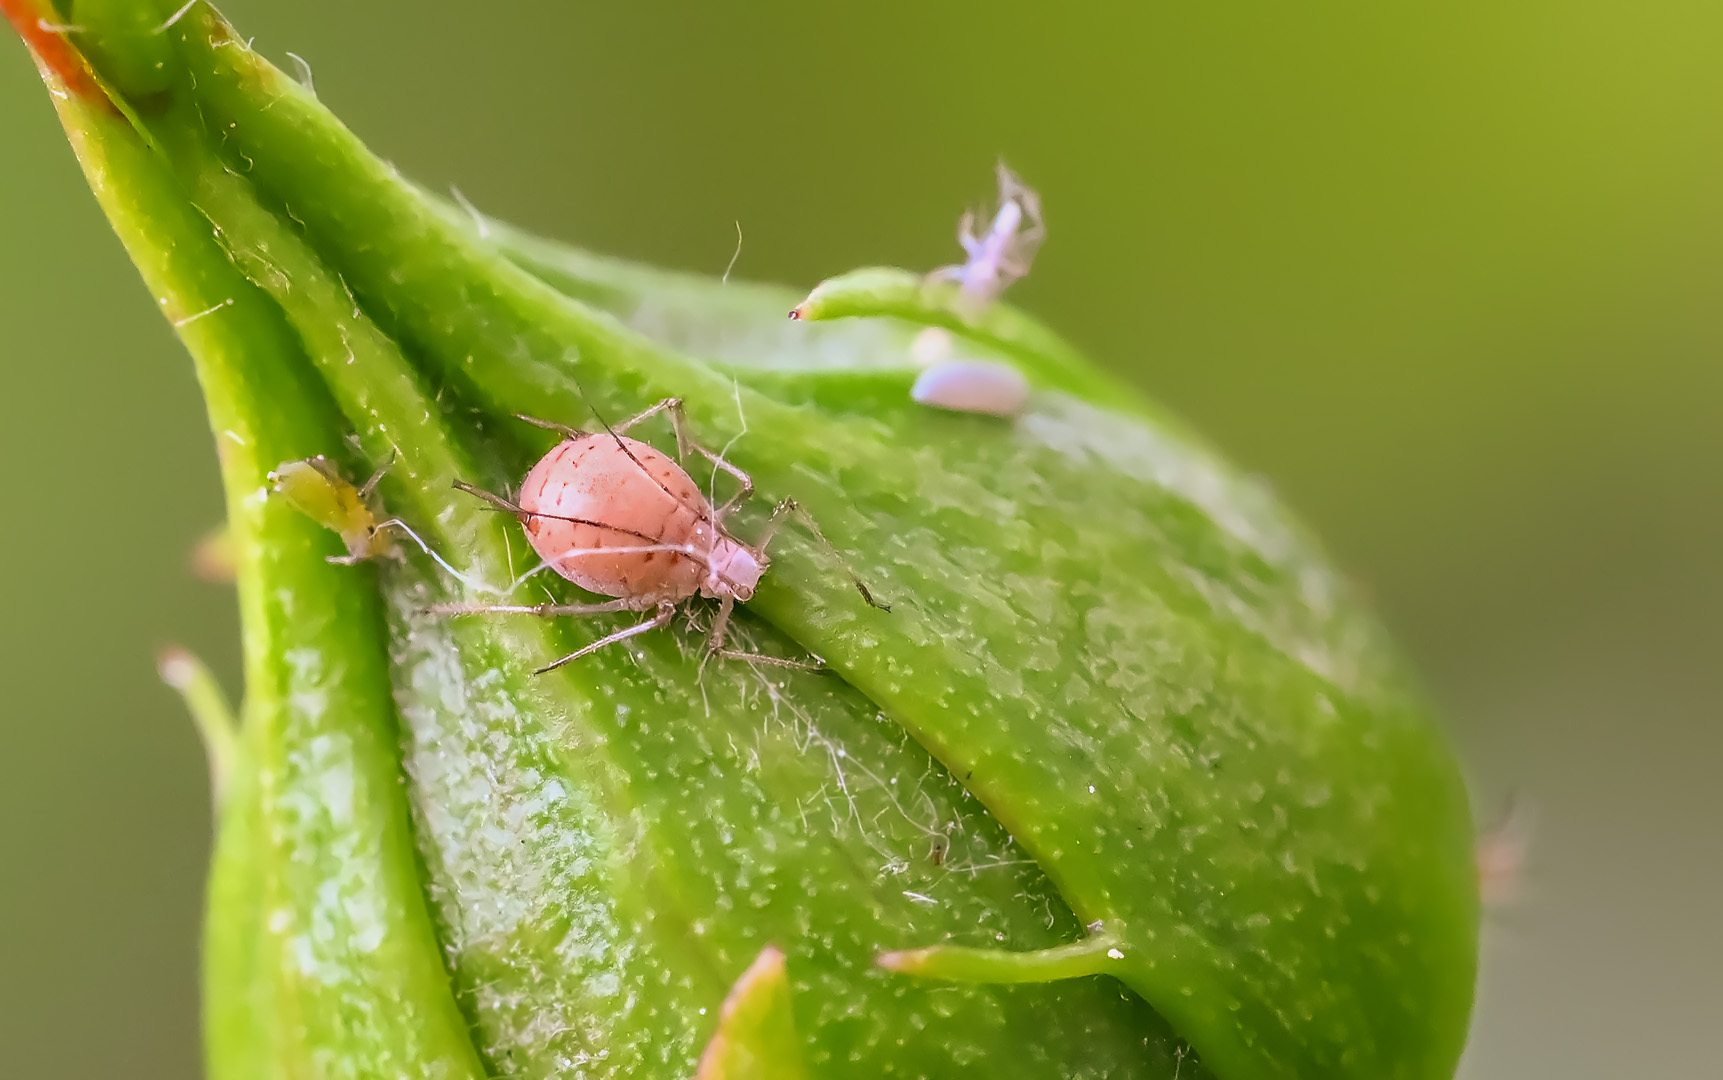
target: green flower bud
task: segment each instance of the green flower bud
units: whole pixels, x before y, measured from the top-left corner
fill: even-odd
[[[1451,1077],[1472,1005],[1478,907],[1466,794],[1451,753],[1377,629],[1287,514],[1169,418],[1013,309],[963,310],[904,271],[860,271],[802,296],[632,267],[531,238],[428,197],[374,157],[303,89],[263,60],[203,2],[82,5],[87,53],[30,25],[53,14],[38,2],[2,0],[37,55],[92,188],[197,364],[223,466],[245,639],[246,693],[235,733],[195,664],[173,661],[219,751],[219,836],[209,895],[205,995],[211,1077],[1032,1076]],[[756,594],[733,618],[748,651],[825,661],[822,671],[711,658],[683,620],[536,677],[533,670],[639,618],[444,617],[427,608],[494,601],[535,564],[517,521],[454,487],[507,491],[557,438],[516,414],[587,427],[680,397],[693,432],[749,475],[762,496],[732,522],[738,537],[756,536],[773,501],[794,498],[832,544],[788,527]],[[1020,416],[969,415],[916,405],[911,341],[939,326],[965,357],[1020,370],[1031,390]],[[571,604],[583,596],[546,573],[511,594]],[[847,570],[891,605],[888,613],[858,596]]]

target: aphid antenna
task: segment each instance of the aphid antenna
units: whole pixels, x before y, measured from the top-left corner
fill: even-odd
[[[555,561],[582,556],[669,552],[687,557],[710,569],[709,556],[692,545],[663,544],[647,534],[608,523],[564,515],[557,515],[525,510],[516,503],[456,478],[453,487],[489,502],[495,510],[521,516],[542,518],[589,526],[636,537],[647,542],[640,545],[616,545],[593,548],[572,548],[558,556]],[[553,560],[542,559],[537,565],[518,577],[505,589],[479,585],[474,587],[494,595],[509,595],[528,579],[553,566]],[[414,535],[414,539],[435,560],[464,583],[469,580],[457,572]],[[396,521],[385,524],[395,524],[405,530],[405,525]]]
[[[961,247],[965,250],[966,254],[974,255],[981,240],[975,235],[975,227],[979,217],[978,212],[972,209],[966,209],[959,221],[957,238]],[[952,267],[948,270],[961,271],[961,267]]]
[[[701,520],[707,520],[721,529],[723,517],[753,493],[753,477],[704,447],[687,432],[687,413],[682,412],[682,398],[666,398],[647,410],[616,425],[605,424],[605,430],[617,443],[617,450],[622,451],[642,474],[673,501],[682,501],[651,472],[622,439],[622,432],[663,412],[670,412],[670,429],[675,432],[675,457],[679,463],[687,459],[687,451],[691,450],[737,479],[743,487],[735,496],[708,515],[701,515]]]
[[[576,616],[645,610],[656,606],[659,602],[656,598],[619,598],[610,601],[588,604],[562,604],[551,601],[534,605],[508,605],[457,603],[436,604],[419,609],[422,614],[457,616],[481,614],[522,614],[544,617]]]
[[[874,597],[865,584],[849,565],[847,560],[824,535],[810,514],[792,498],[786,498],[776,506],[759,539],[752,548],[757,558],[765,561],[765,548],[789,518],[795,518],[842,567],[862,597],[871,607],[890,613],[890,605]]]
[[[722,648],[707,651],[709,656],[746,662],[753,665],[771,666],[811,672],[824,672],[830,670],[821,658],[814,656],[809,661],[801,661],[767,654]]]
[[[1018,203],[1032,227],[1039,227],[1041,223],[1040,195],[1022,180],[1020,176],[1001,159],[996,162],[996,177],[1001,201],[1012,201]]]
[[[741,485],[741,490],[723,505],[702,518],[722,528],[722,520],[753,493],[753,482],[749,474],[727,461],[722,453],[715,453],[703,446],[689,434],[683,400],[679,398],[667,398],[613,429],[607,429],[630,460],[658,487],[675,501],[676,497],[656,476],[650,473],[621,439],[618,434],[662,411],[669,412],[677,445],[678,461],[686,459],[690,450],[707,459],[714,467],[714,482],[708,503],[715,503],[715,470],[722,470],[733,476]],[[739,414],[741,409],[738,386],[733,382]],[[746,421],[743,416],[743,431],[737,437],[746,432]]]
[[[674,616],[676,604],[670,601],[660,601],[655,615],[639,624],[611,634],[535,670],[533,674],[544,674],[575,660],[608,646],[667,625]]]
[[[592,400],[585,392],[584,387],[578,378],[570,376],[570,380],[577,394],[601,427],[614,438],[618,437],[617,433],[600,412]],[[620,438],[616,440],[620,446]]]
[[[727,460],[728,454],[740,439],[747,435],[749,431],[747,419],[740,397],[739,381],[732,375],[732,394],[738,417],[740,429],[717,454],[712,463],[714,467],[710,478],[708,498],[710,503],[716,506],[716,480],[719,469],[719,459]],[[733,508],[743,496],[738,495],[725,504],[725,508]],[[744,487],[750,494],[752,490],[751,477],[745,481]],[[725,510],[719,510],[720,517]]]
[[[507,595],[514,588],[500,589],[480,581],[458,570],[439,554],[409,526],[399,518],[392,518],[376,525],[373,530],[373,534],[392,528],[404,534],[440,567],[465,586],[477,592],[495,596]]]
[[[513,501],[485,490],[458,478],[452,481],[453,488],[474,496],[490,504],[493,508],[519,516],[529,513]]]
[[[739,505],[753,494],[753,483],[750,475],[728,461],[723,453],[715,453],[702,445],[689,434],[683,399],[674,397],[665,399],[612,429],[607,424],[607,430],[614,438],[641,422],[661,412],[668,411],[677,445],[678,460],[684,460],[691,451],[707,459],[714,467],[732,475],[741,485],[740,491],[705,519],[721,527],[722,520]],[[627,446],[617,437],[618,445],[636,466],[673,500],[674,496],[658,478],[650,473]],[[733,379],[733,391],[740,416],[739,385]],[[736,438],[746,433],[746,418],[742,414],[742,430]],[[714,484],[708,503],[716,503]],[[734,438],[725,450],[735,444]]]
[[[652,542],[641,545],[629,545],[571,548],[556,558],[557,563],[575,557],[600,555],[673,553],[684,556],[709,568],[709,558],[693,545],[681,545]]]
[[[347,482],[336,467],[325,455],[317,454],[301,460],[333,484],[341,486],[346,486]]]
[[[613,426],[605,420],[585,393],[578,380],[571,380],[580,395],[601,425],[617,446],[641,472],[673,501],[680,502],[662,481],[648,470],[622,438],[620,434],[662,411],[670,410],[672,414],[672,423],[677,443],[677,461],[685,459],[688,447],[681,417],[682,399],[673,397],[664,399],[619,425]]]
[[[561,521],[603,529],[639,538],[652,546],[637,547],[571,550],[568,554],[595,553],[601,550],[610,553],[625,551],[675,551],[699,557],[695,550],[685,546],[660,544],[655,537],[610,523],[589,519],[526,510],[517,503],[456,478],[451,484],[454,488],[484,500],[498,511],[522,517]],[[536,573],[539,567],[518,579]]]
[[[613,426],[604,418],[586,395],[578,380],[573,380],[576,389],[604,430],[641,473],[673,500],[680,501],[656,475],[646,468],[621,435],[640,423],[662,412],[669,412],[677,448],[677,461],[684,461],[692,450],[738,480],[743,489],[706,519],[721,525],[722,518],[753,493],[752,479],[747,473],[727,461],[722,453],[714,453],[698,443],[688,432],[683,400],[677,397],[665,398],[625,421]],[[575,431],[522,415],[520,419],[567,433]],[[733,381],[733,390],[740,415],[739,385]],[[745,414],[742,418],[743,430],[737,437],[747,432]],[[581,432],[569,437],[581,437],[589,433]],[[714,493],[708,502],[716,502]]]

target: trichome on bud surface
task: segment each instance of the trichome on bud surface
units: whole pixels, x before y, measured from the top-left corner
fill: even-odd
[[[771,288],[707,282],[597,258],[475,219],[413,187],[375,158],[302,87],[267,63],[205,3],[0,1],[35,53],[93,190],[198,367],[224,469],[245,638],[246,696],[224,772],[206,938],[206,1032],[212,1076],[680,1077],[765,1069],[816,1076],[1449,1077],[1472,1003],[1477,906],[1465,793],[1450,752],[1372,625],[1285,514],[1167,418],[1013,309],[960,310],[906,271],[859,271],[799,298]],[[734,629],[752,653],[824,657],[831,673],[704,660],[697,628],[642,636],[537,678],[530,669],[617,629],[613,620],[445,619],[424,613],[438,604],[482,602],[533,566],[512,520],[453,490],[456,479],[503,491],[555,438],[512,417],[626,416],[670,396],[767,498],[800,502],[859,576],[894,601],[889,615],[869,606],[808,538],[788,535]],[[324,455],[336,477],[384,472],[374,497],[461,571],[452,577],[415,546],[340,566],[351,546],[268,491],[270,470]],[[939,326],[971,357],[1020,370],[1030,394],[1013,419],[918,406],[911,342]]]

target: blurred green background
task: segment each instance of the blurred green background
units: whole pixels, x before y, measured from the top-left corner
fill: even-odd
[[[992,196],[991,165],[1002,156],[1043,192],[1051,233],[1039,266],[1013,297],[1191,419],[1294,504],[1360,581],[1424,674],[1465,756],[1485,819],[1515,790],[1537,815],[1522,901],[1491,918],[1468,1077],[1716,1075],[1715,1026],[1723,1016],[1723,617],[1723,7],[1714,0],[1072,4],[498,3],[228,0],[225,10],[272,57],[305,56],[324,100],[404,171],[438,188],[453,183],[485,211],[598,249],[717,274],[744,233],[736,274],[803,285],[868,262],[924,268],[952,260],[958,212]],[[190,366],[100,218],[21,46],[0,46],[0,453],[9,477],[0,559],[11,581],[0,640],[0,1057],[9,1076],[195,1076],[197,925],[209,826],[204,765],[191,726],[152,672],[157,647],[184,641],[238,682],[232,597],[190,574],[190,546],[221,515],[216,471]]]

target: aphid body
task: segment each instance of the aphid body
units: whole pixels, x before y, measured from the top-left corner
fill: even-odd
[[[520,605],[437,605],[428,611],[439,614],[513,613],[544,617],[655,610],[647,620],[609,635],[537,670],[547,671],[606,646],[668,624],[679,602],[698,594],[721,602],[707,641],[710,651],[766,663],[809,666],[793,661],[723,649],[732,605],[749,601],[768,566],[766,547],[786,518],[793,516],[829,551],[835,553],[808,515],[792,500],[780,501],[756,544],[745,544],[726,530],[723,520],[753,492],[749,475],[690,439],[679,399],[666,399],[637,416],[599,434],[522,416],[530,423],[561,432],[566,437],[529,470],[515,502],[457,480],[456,486],[515,515],[544,565],[582,588],[614,599],[596,603]],[[740,492],[715,509],[679,463],[646,443],[621,433],[660,411],[670,413],[680,455],[694,451],[741,483]],[[865,601],[884,610],[855,575],[849,574]]]
[[[997,166],[999,205],[985,232],[975,235],[976,215],[966,212],[960,223],[958,238],[968,258],[962,265],[944,267],[931,272],[930,279],[957,282],[962,305],[972,316],[988,306],[1010,285],[1027,274],[1045,236],[1039,196],[1002,163]]]
[[[725,532],[698,486],[678,463],[646,443],[623,436],[591,434],[565,440],[542,458],[525,477],[518,500],[522,525],[535,551],[553,571],[589,591],[612,597],[653,597],[676,601],[693,595],[747,602],[765,569],[760,556]]]
[[[275,492],[313,520],[339,534],[348,552],[347,556],[331,557],[329,561],[347,564],[357,563],[384,553],[390,549],[370,505],[370,498],[384,471],[380,470],[362,487],[356,487],[344,478],[334,464],[321,454],[310,458],[282,463],[268,475]]]

